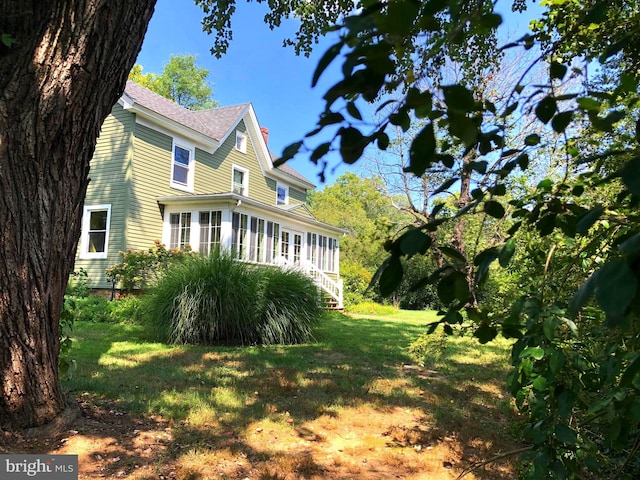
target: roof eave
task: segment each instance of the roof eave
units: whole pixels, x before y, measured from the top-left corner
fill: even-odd
[[[157,196],[156,201],[160,204],[166,204],[170,203],[177,204],[197,204],[214,200],[238,205],[243,204],[260,208],[281,215],[291,214],[291,211],[272,206],[256,200],[233,193],[219,193],[217,194],[183,195]],[[295,218],[299,220],[337,233],[346,234],[348,230],[325,223],[313,218],[296,215]],[[299,204],[305,208],[307,207],[303,204]]]
[[[192,141],[208,153],[214,153],[221,143],[209,136],[201,133],[179,122],[170,119],[148,108],[136,103],[129,97],[125,95],[121,98],[121,103],[124,109],[132,112],[138,115],[145,120],[162,126]]]

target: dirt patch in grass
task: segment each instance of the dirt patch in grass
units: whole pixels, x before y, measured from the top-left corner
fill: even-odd
[[[191,425],[187,422],[174,422],[158,416],[134,416],[123,410],[115,403],[86,393],[78,397],[82,414],[73,427],[62,436],[50,439],[29,439],[19,433],[5,432],[0,445],[0,452],[20,453],[79,454],[79,479],[151,479],[182,480],[244,479],[272,480],[325,479],[455,479],[464,468],[507,448],[498,438],[478,438],[472,422],[454,431],[444,430],[425,417],[421,408],[359,406],[335,409],[327,408],[311,421],[299,421],[287,412],[275,411],[270,417],[249,424],[243,431],[225,430],[224,418],[216,426]],[[464,478],[506,480],[514,477],[513,466],[508,460],[500,464],[493,464]]]

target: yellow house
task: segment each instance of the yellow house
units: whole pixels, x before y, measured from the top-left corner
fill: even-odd
[[[339,238],[344,233],[342,229],[317,221],[305,205],[307,192],[315,187],[309,180],[287,165],[275,167],[268,146],[268,130],[260,126],[251,103],[200,111],[190,111],[129,80],[124,93],[104,122],[91,165],[90,182],[85,201],[82,230],[75,266],[87,270],[92,288],[110,288],[105,273],[106,268],[120,261],[119,251],[148,249],[157,238],[169,248],[189,247],[205,255],[217,247],[231,251],[241,260],[261,264],[275,264],[295,266],[310,275],[338,308],[342,308],[342,284],[339,274]]]

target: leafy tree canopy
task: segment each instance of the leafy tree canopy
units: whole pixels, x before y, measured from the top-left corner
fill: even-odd
[[[638,453],[640,442],[640,220],[636,212],[640,201],[640,107],[639,77],[640,13],[636,1],[547,1],[545,15],[520,39],[496,51],[537,49],[539,55],[525,70],[541,65],[547,73],[544,81],[528,82],[525,74],[510,83],[507,95],[497,101],[492,91],[480,88],[478,78],[484,71],[481,52],[493,52],[496,28],[502,21],[490,2],[451,0],[428,2],[363,0],[361,9],[340,23],[340,40],[322,56],[313,78],[314,85],[329,65],[340,61],[343,77],[325,93],[326,106],[314,131],[285,150],[282,161],[305,150],[315,162],[332,149],[340,152],[344,163],[355,164],[369,147],[386,150],[390,143],[389,130],[396,127],[408,132],[414,123],[422,122],[410,145],[406,170],[420,177],[436,165],[447,180],[431,195],[440,194],[470,179],[468,201],[451,210],[436,202],[425,221],[387,242],[388,257],[375,276],[382,292],[390,294],[401,285],[404,274],[403,260],[436,249],[444,254],[443,261],[432,273],[415,282],[415,289],[433,284],[444,307],[440,321],[430,326],[431,332],[441,323],[449,333],[458,324],[471,329],[480,342],[490,341],[500,333],[514,339],[509,387],[527,420],[523,433],[529,444],[524,460],[526,478],[639,478]],[[480,218],[479,236],[487,223],[500,228],[496,243],[466,256],[435,233],[469,215]],[[499,269],[519,269],[513,259],[523,260],[519,283],[504,308],[490,308],[477,293]],[[535,158],[553,155],[554,170],[551,175],[514,193],[515,177],[530,172]],[[457,77],[421,83],[432,69],[453,60],[461,66]],[[361,109],[371,103],[382,116],[375,122],[364,121]],[[314,145],[313,140],[320,131],[333,140]],[[526,9],[525,1],[517,1],[514,10]]]
[[[211,84],[208,80],[210,74],[209,70],[196,64],[197,56],[188,54],[170,55],[169,61],[165,64],[161,73],[143,73],[143,65],[135,64],[129,75],[129,79],[191,110],[199,110],[215,108],[218,104],[212,97],[213,93]]]

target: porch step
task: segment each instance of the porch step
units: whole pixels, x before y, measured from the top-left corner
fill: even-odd
[[[325,310],[329,310],[342,311],[345,309],[341,307],[340,308],[339,302],[334,298],[328,295],[323,295],[322,301],[322,305]]]

